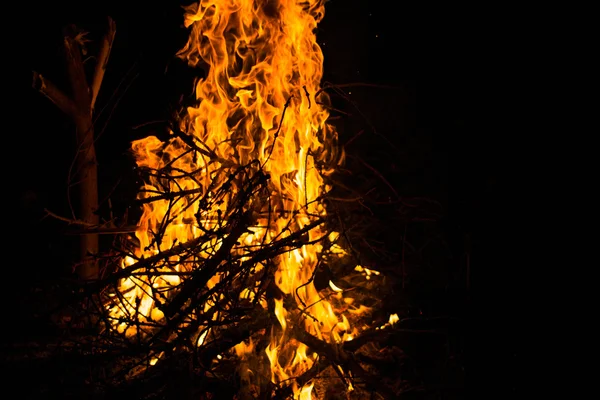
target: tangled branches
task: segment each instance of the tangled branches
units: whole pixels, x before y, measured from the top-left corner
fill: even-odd
[[[158,168],[144,167],[143,172],[151,185],[146,185],[138,201],[156,222],[141,226],[149,235],[139,235],[113,254],[113,260],[121,260],[121,267],[107,277],[84,288],[81,292],[86,304],[86,316],[95,322],[98,333],[84,347],[96,354],[101,354],[105,363],[101,386],[122,388],[162,375],[183,359],[200,379],[201,392],[209,384],[234,387],[241,397],[255,398],[274,395],[282,399],[291,396],[293,386],[297,389],[320,376],[331,366],[347,391],[364,382],[373,390],[375,380],[339,347],[348,326],[335,327],[332,331],[307,330],[307,326],[325,326],[316,303],[328,302],[338,311],[345,312],[358,296],[364,301],[368,296],[368,288],[351,287],[351,281],[361,274],[346,267],[343,274],[334,266],[352,261],[336,242],[343,241],[328,228],[330,218],[325,213],[317,214],[308,211],[309,205],[324,199],[315,199],[296,209],[286,208],[290,203],[275,195],[269,175],[257,161],[244,166],[219,160],[214,152],[181,133],[175,133],[174,137],[187,147],[176,156],[161,155],[165,161]],[[275,377],[273,370],[279,364],[290,364],[296,357],[296,350],[280,353],[276,361],[270,360],[267,352],[278,340],[299,343],[311,352],[297,376]],[[317,258],[307,269],[306,279],[297,281],[292,292],[286,293],[281,284],[283,264],[286,258],[297,257],[312,246]],[[214,165],[209,182],[196,179],[195,171],[179,169],[176,162],[184,157],[203,157],[210,160],[203,165]],[[319,287],[315,302],[309,295],[321,273],[337,270],[336,286]],[[361,313],[349,311],[348,316],[359,322]],[[174,234],[174,226],[186,236]],[[185,180],[194,182],[193,186],[181,184]],[[393,397],[391,389],[387,389],[387,398]]]

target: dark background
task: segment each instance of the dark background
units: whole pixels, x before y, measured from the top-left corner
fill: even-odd
[[[481,388],[509,394],[515,389],[516,351],[514,337],[516,275],[507,255],[511,244],[503,228],[513,223],[507,205],[512,197],[506,188],[506,125],[489,110],[499,107],[510,112],[501,101],[513,86],[500,75],[482,72],[493,62],[497,41],[480,38],[483,27],[493,18],[489,13],[471,9],[418,8],[411,2],[333,0],[326,3],[326,15],[317,34],[325,55],[325,80],[334,83],[365,82],[389,86],[396,89],[349,89],[350,95],[382,136],[403,150],[410,161],[394,160],[400,171],[392,180],[401,194],[433,197],[444,205],[442,229],[458,254],[465,250],[465,238],[470,237],[472,257],[472,289],[464,295],[468,305],[462,310],[468,318],[467,343],[467,391]],[[185,44],[187,32],[182,26],[182,11],[178,1],[67,2],[28,3],[18,17],[27,21],[12,31],[17,49],[17,100],[9,108],[17,123],[5,149],[17,179],[8,189],[15,202],[8,213],[11,228],[9,250],[20,256],[6,262],[7,299],[14,299],[31,282],[69,275],[70,264],[77,252],[76,241],[61,234],[65,224],[43,218],[44,207],[67,217],[66,181],[74,144],[74,129],[55,106],[29,86],[31,70],[39,71],[61,87],[66,86],[61,54],[61,28],[71,22],[91,32],[90,40],[103,33],[105,16],[110,15],[116,21],[117,33],[97,105],[108,105],[98,122],[103,132],[97,144],[101,198],[111,192],[115,212],[125,208],[137,186],[128,153],[130,141],[154,133],[151,122],[168,118],[184,97],[192,95],[193,75],[173,54]],[[372,146],[386,147],[373,135]],[[20,313],[18,306],[11,309],[16,319]]]

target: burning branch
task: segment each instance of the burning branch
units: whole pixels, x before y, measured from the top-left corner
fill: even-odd
[[[304,343],[335,365],[334,369],[340,373],[340,377],[345,381],[347,372],[351,373],[348,380],[356,379],[364,381],[369,385],[368,390],[374,391],[379,393],[386,399],[397,399],[397,394],[376,378],[365,371],[363,367],[355,360],[351,354],[346,352],[338,346],[327,343],[317,338],[302,330],[296,329],[293,334],[298,340]]]

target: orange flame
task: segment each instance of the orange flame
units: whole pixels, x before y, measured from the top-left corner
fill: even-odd
[[[313,222],[316,216],[326,216],[326,211],[320,199],[328,190],[321,175],[333,172],[320,166],[343,161],[343,154],[335,148],[336,132],[327,122],[327,95],[319,89],[323,71],[323,54],[316,40],[316,27],[324,15],[324,0],[203,0],[186,8],[185,26],[192,29],[189,41],[178,54],[192,65],[208,67],[204,78],[198,80],[195,91],[199,106],[188,108],[179,129],[193,137],[199,147],[207,149],[206,154],[190,153],[182,138],[173,135],[167,144],[152,136],[132,144],[138,165],[158,169],[168,164],[182,174],[169,184],[172,192],[191,191],[210,197],[211,188],[223,186],[228,177],[220,172],[223,166],[257,164],[270,175],[268,207],[271,217],[259,217],[256,226],[239,238],[247,246],[262,244],[276,238],[283,238]],[[321,225],[308,231],[308,243],[279,257],[274,279],[280,291],[296,300],[297,308],[311,318],[303,318],[300,328],[329,343],[350,340],[357,332],[348,319],[368,308],[362,306],[343,315],[333,301],[342,299],[343,289],[330,281],[333,297],[324,300],[311,281],[322,246],[317,240],[324,237],[337,238],[338,234],[326,232]],[[188,243],[216,224],[217,214],[227,209],[227,200],[208,211],[200,207],[197,197],[188,197],[174,204],[167,199],[145,203],[136,234],[140,244],[133,256],[143,259],[168,250],[178,243]],[[276,383],[297,376],[312,366],[316,356],[307,354],[307,346],[291,338],[292,322],[283,300],[275,299],[275,314],[281,329],[271,331],[271,342],[265,351],[270,363],[272,381]],[[137,313],[140,320],[158,321],[164,316],[147,292],[167,292],[182,282],[177,274],[135,280],[128,278],[121,281],[120,290],[125,301],[108,309],[115,320]],[[165,183],[155,176],[143,188],[140,198],[151,197]],[[300,388],[294,387],[294,398],[311,399],[312,383]],[[234,351],[240,359],[254,350],[253,344],[239,343]],[[171,261],[176,273],[189,271],[190,265],[174,256]],[[115,322],[116,328],[130,336],[136,333],[137,327]],[[202,346],[209,330],[199,331],[196,343]],[[208,310],[221,299],[210,297],[203,306]],[[158,243],[153,240],[153,233],[161,229],[165,237]],[[251,288],[246,288],[240,297],[252,299],[254,294]],[[216,285],[221,278],[217,273],[208,283],[209,288]],[[164,226],[163,220],[167,213],[177,216]],[[123,260],[123,267],[133,264],[134,258],[128,257]],[[202,227],[192,223],[200,212]],[[231,182],[231,199],[239,189]],[[218,249],[220,238],[210,244]],[[352,302],[340,302],[345,310]],[[334,253],[345,254],[339,245]],[[207,248],[203,254],[208,258],[211,251]],[[121,304],[139,304],[137,308]]]

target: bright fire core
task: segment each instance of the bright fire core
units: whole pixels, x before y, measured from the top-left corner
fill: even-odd
[[[138,166],[159,170],[167,165],[177,173],[167,189],[173,192],[189,191],[190,195],[176,202],[165,199],[145,203],[136,234],[140,244],[130,257],[124,258],[123,267],[168,250],[177,244],[189,243],[215,227],[239,189],[230,178],[234,166],[255,165],[255,170],[262,169],[269,177],[268,198],[248,202],[254,207],[259,203],[261,209],[249,231],[241,234],[239,242],[245,246],[258,247],[302,229],[327,214],[321,199],[328,189],[322,177],[333,171],[322,167],[340,162],[344,156],[335,146],[337,133],[327,122],[327,95],[319,89],[323,68],[323,54],[316,40],[316,29],[324,14],[324,0],[202,0],[186,9],[185,24],[191,31],[189,42],[178,54],[193,66],[201,66],[206,73],[196,84],[197,106],[188,108],[179,129],[194,140],[197,146],[206,149],[205,154],[190,150],[183,138],[173,135],[166,144],[153,136],[134,142],[132,146]],[[335,242],[337,234],[326,232],[322,223],[307,231],[307,244],[277,257],[274,281],[282,293],[295,300],[293,307],[286,306],[281,298],[274,298],[274,312],[281,328],[270,332],[270,343],[265,351],[269,364],[271,381],[276,384],[300,375],[311,367],[319,357],[299,341],[292,339],[291,330],[301,329],[328,343],[340,343],[351,339],[359,331],[348,322],[367,308],[353,305],[333,281],[327,289],[328,297],[318,292],[311,280],[324,245],[317,239],[325,237]],[[119,290],[129,306],[111,305],[110,310],[116,330],[131,336],[137,335],[139,327],[121,322],[123,317],[136,313],[137,320],[158,321],[166,317],[150,293],[159,293],[167,299],[184,279],[174,274],[122,279]],[[139,198],[149,198],[165,184],[160,176],[154,176],[145,184]],[[228,185],[230,195],[208,207],[197,199],[210,199],[212,190]],[[233,349],[242,362],[256,351],[252,342],[242,342]],[[203,267],[201,262],[177,258],[175,270],[181,272]],[[311,400],[312,382],[300,387],[293,387],[294,398]],[[201,325],[196,333],[195,345],[202,346],[211,330]],[[217,239],[203,252],[207,260],[221,245],[222,239]],[[254,299],[254,287],[247,287],[240,294],[250,300]],[[210,298],[203,306],[206,312],[222,299]],[[219,283],[223,276],[216,274],[206,284],[210,288]],[[162,240],[157,242],[153,236],[162,231]],[[267,301],[260,298],[260,304],[267,310]],[[160,362],[158,354],[150,363]],[[253,274],[267,264],[259,264]],[[164,221],[167,213],[174,217]],[[336,252],[344,254],[339,245]],[[218,320],[219,312],[212,314]]]

